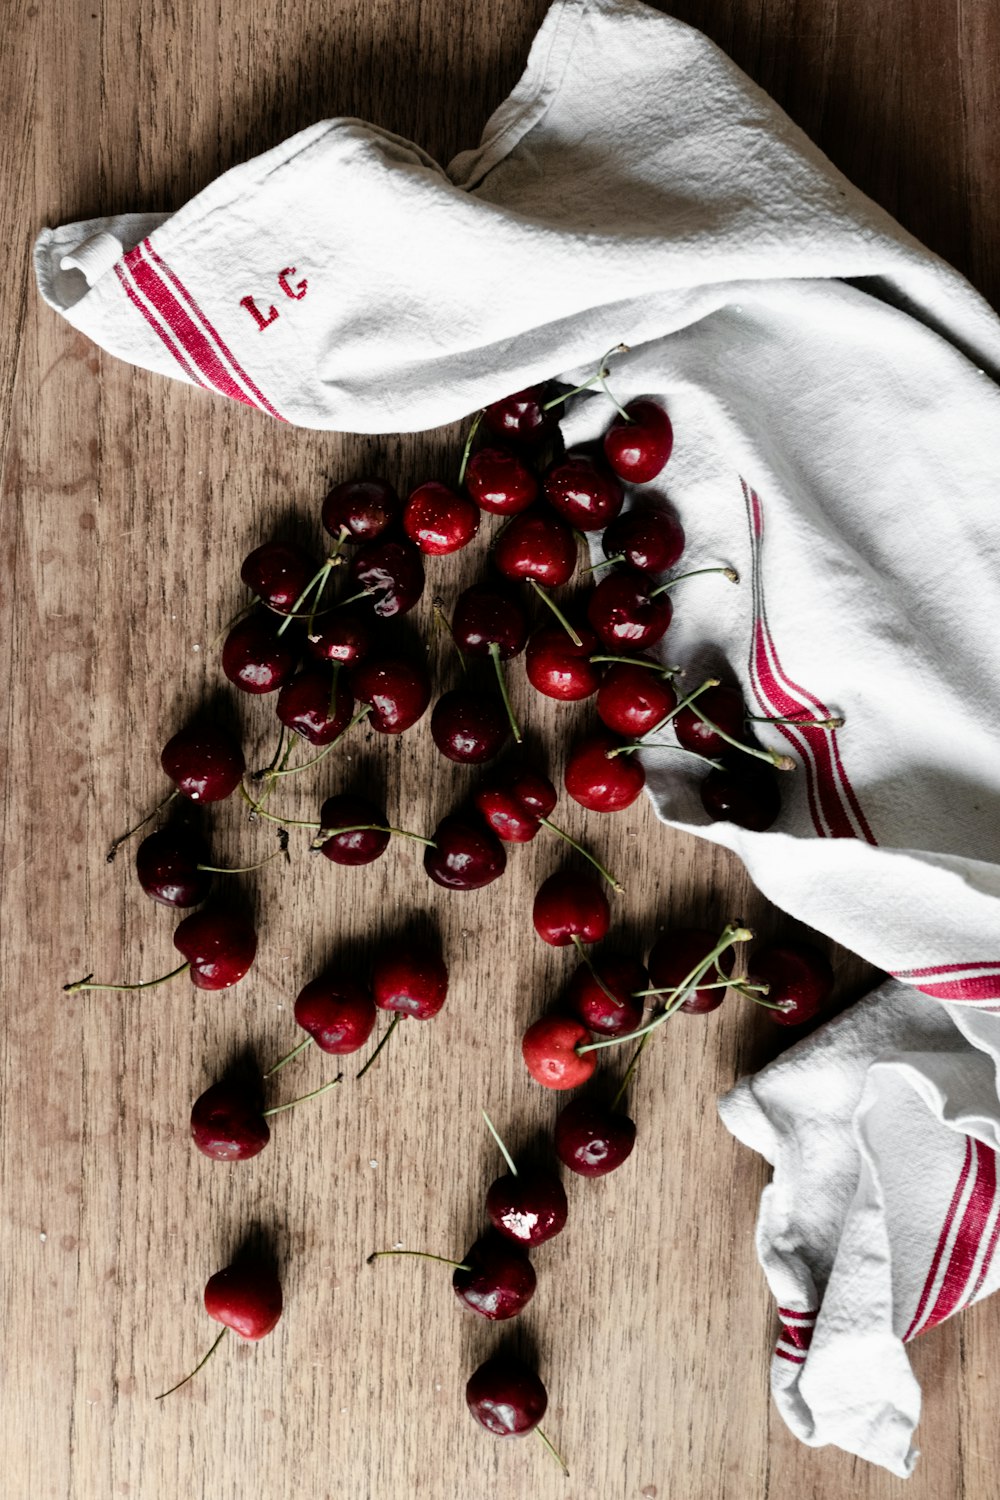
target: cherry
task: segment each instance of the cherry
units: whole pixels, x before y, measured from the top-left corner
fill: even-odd
[[[558,1115],[555,1126],[555,1149],[560,1161],[577,1174],[591,1177],[604,1175],[619,1168],[633,1151],[636,1135],[636,1125],[627,1115],[582,1097],[569,1102]]]
[[[555,511],[573,526],[584,531],[599,530],[619,515],[624,501],[624,491],[618,479],[598,466],[592,458],[580,453],[570,453],[563,461],[550,469],[544,480],[544,495]]]
[[[575,644],[560,625],[544,625],[533,633],[527,644],[525,662],[527,676],[533,687],[546,696],[563,701],[579,701],[597,691],[601,674],[589,658],[598,650],[598,638],[587,626],[576,623],[575,628],[581,644]]]
[[[142,889],[156,901],[167,906],[182,908],[198,905],[208,897],[212,875],[199,867],[208,863],[209,853],[202,839],[190,830],[180,827],[167,827],[154,832],[141,842],[136,853],[136,871]]]
[[[596,704],[598,715],[609,729],[631,740],[637,739],[659,725],[676,708],[677,698],[671,685],[663,674],[656,671],[656,664],[651,661],[648,668],[629,662],[615,663],[609,666],[598,690]]]
[[[252,925],[243,917],[209,910],[202,910],[182,919],[173,936],[174,945],[189,963],[192,983],[198,988],[213,991],[230,988],[243,978],[252,965],[257,950],[257,935]]]
[[[336,1055],[346,1055],[359,1050],[367,1041],[375,1025],[377,1016],[375,1004],[369,990],[357,980],[345,976],[323,975],[305,985],[295,1001],[294,1012],[296,1022],[322,1051]]]
[[[762,763],[748,760],[740,756],[726,761],[721,769],[712,769],[700,784],[700,794],[703,806],[712,820],[731,822],[753,831],[764,831],[773,825],[781,809],[781,796],[775,772]]]
[[[257,548],[246,557],[241,567],[241,579],[269,608],[280,613],[290,613],[316,573],[316,561],[302,548],[295,545],[271,541]]]
[[[678,741],[683,747],[709,758],[713,758],[727,753],[727,742],[698,715],[702,713],[732,738],[742,740],[745,736],[745,704],[741,693],[732,687],[714,686],[698,695],[697,708],[693,705],[681,708],[673,721]]]
[[[488,1431],[499,1437],[523,1436],[538,1428],[547,1408],[547,1392],[538,1375],[521,1361],[509,1355],[497,1355],[480,1365],[470,1377],[466,1387],[466,1402],[475,1420]]]
[[[348,566],[351,585],[370,597],[375,614],[383,618],[390,618],[407,612],[415,606],[423,593],[425,577],[420,551],[407,540],[381,537],[358,548]]]
[[[222,647],[222,664],[225,675],[239,689],[249,694],[260,695],[276,691],[290,678],[297,666],[298,648],[290,638],[279,634],[279,628],[266,613],[256,612],[234,625],[228,634]]]
[[[528,768],[507,766],[494,773],[474,794],[475,805],[497,837],[506,842],[523,843],[530,842],[540,830],[543,820],[554,810],[557,800],[556,789],[545,776]]]
[[[603,954],[591,964],[583,963],[574,971],[567,990],[567,1000],[572,1009],[590,1031],[601,1035],[615,1036],[629,1034],[641,1024],[644,1008],[643,1000],[636,995],[648,986],[649,981],[644,966],[633,958],[622,954]]]
[[[431,734],[440,752],[454,762],[465,764],[480,764],[495,758],[510,735],[510,726],[502,703],[472,690],[460,688],[444,694],[435,705],[431,719]]]
[[[421,485],[410,494],[403,512],[403,527],[410,540],[424,553],[430,555],[445,555],[464,548],[475,536],[479,526],[479,510],[473,502],[438,481],[430,481]]]
[[[218,726],[196,724],[181,730],[168,741],[161,754],[162,768],[180,794],[194,802],[209,803],[225,800],[239,784],[246,768],[243,754],[238,739]]]
[[[658,574],[673,568],[683,553],[685,539],[681,524],[671,512],[661,509],[636,508],[620,516],[607,527],[602,538],[602,547],[606,558],[615,562],[622,562],[644,574]]]
[[[365,798],[354,794],[340,794],[327,799],[322,806],[320,814],[321,832],[314,844],[330,862],[345,866],[358,866],[371,863],[383,853],[389,844],[391,833],[384,810]]]
[[[543,408],[548,394],[544,386],[536,386],[515,393],[489,405],[484,409],[483,416],[487,427],[497,436],[520,446],[534,446],[556,429],[556,417]]]
[[[635,801],[645,785],[645,770],[640,760],[632,755],[612,754],[622,743],[607,731],[598,730],[574,744],[567,761],[564,780],[567,793],[579,804],[592,811],[608,813],[623,810]]]
[[[544,941],[555,947],[598,942],[606,935],[610,924],[610,907],[604,892],[591,876],[570,871],[560,871],[549,877],[538,890],[534,900],[532,918],[536,932]]]
[[[197,1149],[210,1158],[221,1161],[243,1161],[258,1155],[270,1141],[270,1129],[263,1111],[263,1101],[259,1085],[230,1080],[216,1083],[203,1092],[193,1105],[190,1121],[191,1134]]]
[[[567,1220],[568,1206],[566,1195],[559,1178],[552,1171],[540,1170],[519,1171],[488,1115],[483,1111],[484,1117],[509,1167],[509,1171],[494,1181],[487,1192],[486,1205],[488,1216],[497,1232],[527,1248],[545,1242],[561,1232]]]
[[[401,1016],[419,1020],[431,1019],[441,1010],[447,996],[448,984],[448,970],[439,952],[428,944],[412,942],[395,946],[392,952],[383,951],[375,960],[372,977],[372,988],[375,1004],[383,1010],[396,1012]]]
[[[447,889],[467,891],[484,887],[502,875],[506,866],[506,855],[502,844],[488,827],[461,814],[444,817],[434,834],[434,843],[424,851],[424,868],[430,878]]]
[[[489,512],[502,515],[513,515],[526,509],[537,497],[539,488],[537,479],[519,458],[507,450],[489,447],[482,449],[471,458],[467,467],[465,481],[469,493],[480,508]]]
[[[552,511],[538,506],[515,517],[501,532],[493,546],[493,560],[498,570],[506,577],[515,581],[527,581],[547,587],[558,587],[568,582],[576,567],[578,548],[577,540],[571,527]]]
[[[532,1298],[536,1287],[536,1274],[524,1249],[490,1230],[477,1240],[453,1273],[452,1286],[460,1301],[471,1310],[491,1321],[506,1320],[519,1314]]]
[[[658,990],[675,991],[698,968],[718,944],[718,934],[703,929],[687,928],[667,930],[658,938],[649,955],[648,962],[650,985]],[[689,1014],[705,1014],[721,1006],[727,989],[720,982],[716,966],[727,976],[732,971],[733,951],[730,947],[722,953],[704,975],[703,982],[689,992],[679,1009]]]
[[[398,496],[391,485],[380,479],[355,479],[338,484],[329,491],[323,503],[322,520],[327,531],[339,538],[346,532],[343,539],[352,543],[368,543],[380,537],[398,516],[400,507]]]
[[[618,415],[604,436],[603,445],[606,459],[617,476],[628,483],[637,484],[649,482],[661,472],[670,458],[673,445],[673,430],[668,416],[659,405],[647,399],[636,399],[624,408],[625,416]]]
[[[325,664],[317,663],[304,668],[282,686],[278,696],[276,711],[280,722],[311,743],[317,745],[330,745],[340,736],[350,723],[354,708],[354,700],[344,684],[338,680],[336,670]]]
[[[829,1000],[834,984],[833,970],[824,954],[810,944],[791,942],[763,947],[753,953],[749,963],[750,977],[768,986],[766,1003],[771,1019],[780,1025],[795,1026],[812,1019]]]
[[[524,649],[527,639],[527,621],[521,606],[513,595],[487,584],[477,584],[468,588],[460,595],[455,607],[452,629],[459,650],[474,656],[498,655],[503,661],[514,657]]]
[[[421,664],[394,657],[368,658],[352,671],[350,681],[355,696],[362,702],[370,705],[369,724],[380,733],[397,734],[405,731],[420,719],[428,706],[431,694],[430,680],[426,668]]]
[[[633,569],[621,568],[612,572],[597,585],[589,600],[587,612],[590,623],[602,641],[612,650],[643,650],[661,639],[671,622],[673,609],[669,594],[652,595],[648,578]]]
[[[241,1261],[231,1265],[213,1275],[205,1286],[204,1303],[208,1315],[248,1341],[259,1341],[273,1330],[280,1318],[283,1305],[281,1286],[274,1270],[257,1261]]]
[[[597,1066],[594,1052],[579,1053],[578,1048],[590,1041],[590,1031],[575,1017],[554,1014],[543,1017],[529,1026],[522,1039],[522,1054],[526,1067],[533,1078],[545,1087],[558,1090],[574,1088],[590,1080]]]
[[[353,665],[359,663],[369,655],[372,645],[372,624],[356,609],[348,607],[332,609],[324,619],[315,625],[307,640],[307,648],[312,656],[335,665]]]

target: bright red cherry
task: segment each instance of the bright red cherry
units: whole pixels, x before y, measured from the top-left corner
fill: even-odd
[[[678,741],[683,747],[711,759],[727,753],[729,747],[726,741],[699,717],[699,711],[735,739],[743,740],[745,736],[745,719],[746,709],[742,695],[738,690],[725,686],[717,686],[700,693],[695,703],[680,710],[673,722]]]
[[[556,806],[557,794],[551,782],[542,774],[525,767],[508,766],[500,769],[481,785],[474,795],[475,805],[497,837],[506,842],[529,843],[541,829],[540,819],[548,817]]]
[[[523,1436],[535,1429],[543,1418],[547,1407],[547,1392],[538,1375],[521,1361],[509,1355],[497,1355],[480,1365],[470,1378],[466,1388],[466,1402],[475,1420],[488,1431],[499,1437]]]
[[[403,512],[403,527],[410,540],[424,553],[430,555],[446,555],[464,548],[473,538],[478,530],[480,517],[477,506],[470,500],[437,481],[430,481],[421,485],[410,494]]]
[[[248,1341],[259,1341],[273,1330],[280,1318],[283,1304],[281,1286],[273,1269],[257,1261],[246,1260],[234,1263],[212,1276],[205,1287],[204,1304],[209,1317],[229,1328]]]
[[[469,461],[465,481],[469,493],[480,508],[492,513],[509,516],[525,510],[537,497],[539,488],[537,478],[515,454],[502,449],[491,447],[479,450]]]
[[[495,758],[510,735],[510,725],[502,702],[474,690],[459,688],[444,694],[435,705],[431,718],[431,734],[438,749],[449,759],[460,764],[480,764]]]
[[[191,1134],[197,1149],[210,1158],[221,1161],[240,1161],[254,1158],[268,1145],[271,1130],[263,1113],[263,1103],[259,1083],[250,1083],[234,1080],[225,1080],[211,1086],[194,1102],[190,1120]]]
[[[781,1009],[766,1011],[772,1020],[780,1025],[795,1026],[812,1019],[828,1001],[833,990],[834,976],[829,961],[818,949],[807,943],[792,942],[767,946],[754,951],[749,962],[750,980],[768,984],[767,1002]]]
[[[459,814],[444,818],[434,833],[434,844],[424,851],[424,868],[430,878],[443,887],[455,890],[477,890],[503,875],[506,865],[506,856],[503,845],[486,825]]]
[[[246,768],[244,756],[238,739],[218,726],[195,724],[180,731],[167,742],[161,754],[162,768],[179,793],[192,801],[206,803],[221,801],[228,797],[239,784]]]
[[[241,578],[268,607],[280,613],[290,612],[317,572],[317,564],[308,552],[296,545],[270,541],[252,551],[242,563]]]
[[[712,769],[700,784],[700,794],[703,806],[712,820],[731,822],[752,831],[764,831],[773,825],[781,810],[781,796],[776,773],[767,765],[734,752],[734,757],[720,769]]]
[[[306,984],[296,999],[294,1011],[296,1023],[306,1031],[321,1050],[332,1055],[346,1055],[357,1051],[366,1043],[376,1023],[377,1013],[370,991],[357,980],[346,976],[326,974]]]
[[[624,499],[624,491],[618,479],[585,454],[571,453],[560,463],[550,469],[544,480],[545,497],[555,510],[572,526],[584,531],[601,530],[620,513]]]
[[[600,680],[600,669],[589,660],[598,650],[598,637],[585,625],[573,622],[581,643],[578,647],[560,624],[543,625],[532,634],[526,648],[525,667],[528,678],[534,688],[546,696],[562,701],[580,701],[597,691]]]
[[[317,846],[327,859],[342,866],[359,866],[371,863],[384,852],[391,840],[385,810],[363,797],[347,793],[331,797],[323,803],[320,814],[322,842]],[[322,836],[336,829],[346,830],[326,837]]]
[[[590,1032],[576,1017],[550,1015],[541,1018],[528,1028],[522,1039],[522,1055],[528,1071],[537,1082],[550,1089],[563,1090],[577,1087],[590,1079],[596,1069],[596,1054],[592,1052],[580,1053],[577,1049],[591,1041]]]
[[[553,947],[567,946],[577,941],[589,944],[600,941],[607,933],[610,923],[610,906],[601,886],[588,875],[570,871],[560,871],[547,878],[536,894],[533,907],[533,923],[539,936]]]
[[[298,657],[298,646],[290,634],[279,635],[279,626],[267,612],[255,612],[235,625],[228,633],[222,649],[222,664],[225,675],[239,689],[249,694],[260,695],[276,691],[293,675]]]
[[[557,420],[553,412],[545,412],[544,407],[548,392],[544,386],[536,386],[515,393],[489,405],[484,410],[485,425],[497,436],[522,448],[536,445],[556,430]]]
[[[637,756],[630,754],[610,754],[621,746],[621,741],[607,731],[599,730],[578,741],[571,750],[565,769],[565,786],[569,795],[581,805],[592,811],[609,813],[623,810],[635,801],[645,785],[645,769]]]
[[[357,700],[372,706],[367,722],[380,733],[397,734],[405,731],[419,720],[429,705],[431,693],[430,680],[425,666],[415,662],[393,657],[367,658],[351,672],[350,683]]]
[[[425,577],[420,551],[407,540],[380,537],[358,548],[352,557],[348,572],[352,593],[362,590],[368,595],[375,614],[383,618],[390,618],[406,613],[414,607],[423,593]]]
[[[338,608],[329,611],[322,619],[317,619],[307,641],[307,648],[313,657],[334,665],[353,665],[359,663],[369,655],[373,642],[372,622],[355,607]]]
[[[718,945],[718,934],[704,929],[685,928],[667,930],[658,938],[649,955],[648,962],[650,986],[662,990],[676,990]],[[720,980],[713,964],[698,987],[693,989],[679,1009],[689,1014],[705,1014],[720,1007],[726,994],[726,988],[710,988]],[[730,975],[733,964],[733,952],[731,948],[723,951],[716,962],[724,975]],[[669,994],[661,998],[668,1002]]]
[[[350,723],[354,708],[354,700],[343,680],[335,675],[334,667],[316,662],[305,667],[281,687],[278,697],[276,710],[279,721],[310,743],[319,746],[328,745],[338,738]]]
[[[568,1201],[559,1178],[552,1171],[524,1169],[504,1174],[492,1183],[486,1195],[486,1208],[489,1219],[499,1233],[527,1248],[540,1244],[554,1237],[564,1228],[568,1214]]]
[[[676,693],[665,676],[657,672],[655,662],[647,668],[626,662],[612,664],[608,667],[598,689],[596,704],[598,715],[609,729],[631,741],[645,735],[659,724],[677,705]]]
[[[533,1296],[536,1285],[536,1276],[526,1251],[491,1230],[475,1242],[464,1258],[464,1263],[453,1271],[452,1286],[459,1300],[472,1311],[492,1321],[506,1320],[520,1313]]]
[[[607,527],[602,538],[602,547],[607,558],[616,562],[622,562],[642,573],[650,575],[659,574],[673,568],[683,553],[685,538],[681,524],[672,513],[662,509],[635,508],[620,516]]]
[[[448,970],[439,952],[426,944],[411,942],[395,945],[391,951],[384,951],[376,957],[372,977],[372,991],[375,1003],[380,1009],[396,1012],[411,1019],[426,1020],[435,1016],[445,1003],[448,987]]]
[[[257,950],[257,933],[246,919],[236,915],[205,909],[184,918],[176,928],[173,938],[174,945],[189,963],[192,983],[198,988],[213,991],[229,988],[243,978],[252,965]]]
[[[391,485],[380,479],[358,479],[344,482],[333,487],[323,501],[322,518],[325,528],[338,540],[345,531],[344,540],[354,543],[368,543],[380,537],[398,516],[400,508],[399,498]]]
[[[648,483],[661,472],[670,458],[673,445],[673,429],[666,412],[654,402],[647,399],[638,399],[628,403],[624,410],[629,420],[619,414],[603,438],[605,456],[612,469],[623,480],[632,484]]]
[[[493,560],[499,572],[513,581],[532,580],[545,587],[557,587],[567,583],[576,568],[578,545],[571,527],[552,511],[539,506],[515,517],[500,534],[493,546]]]
[[[569,1102],[558,1115],[555,1127],[555,1149],[560,1161],[577,1174],[591,1177],[604,1175],[619,1168],[633,1151],[636,1134],[636,1125],[628,1116],[582,1097]]]
[[[649,578],[631,569],[621,568],[613,571],[599,583],[590,597],[587,612],[590,623],[602,641],[611,650],[632,652],[645,649],[662,638],[670,624],[673,611],[669,593],[651,594]]]
[[[201,904],[209,895],[212,874],[199,867],[209,863],[209,851],[198,835],[182,827],[174,826],[157,830],[141,842],[136,853],[136,871],[142,889],[158,903],[177,908],[184,908]]]
[[[572,1009],[590,1031],[606,1036],[625,1035],[641,1026],[645,1001],[636,994],[648,987],[646,970],[640,962],[626,955],[603,953],[590,965],[582,964],[575,970],[568,987],[566,999]]]

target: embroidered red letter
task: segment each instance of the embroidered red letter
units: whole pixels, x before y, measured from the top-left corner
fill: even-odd
[[[299,300],[305,296],[308,285],[307,279],[303,279],[297,284],[297,288],[293,289],[288,282],[288,278],[296,274],[296,266],[289,266],[280,272],[278,278],[281,288],[287,296],[295,300]]]
[[[241,299],[240,306],[246,308],[261,331],[277,319],[279,315],[277,310],[272,304],[266,317],[258,308],[252,296],[248,295]]]

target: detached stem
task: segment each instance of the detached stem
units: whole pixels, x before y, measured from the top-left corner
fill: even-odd
[[[154,980],[130,984],[120,983],[94,983],[90,974],[79,981],[62,986],[64,993],[74,993],[91,990],[132,991],[143,990],[159,986],[190,970],[190,963],[186,962],[172,971]]]
[[[739,583],[740,579],[737,570],[728,565],[694,570],[683,574],[659,586],[650,593],[649,597],[654,598],[669,590],[681,581],[696,576],[708,574],[722,574],[734,583]]]
[[[339,1074],[336,1078],[305,1094],[289,1102],[262,1111],[263,1117],[269,1117],[290,1109],[308,1100],[319,1096],[327,1092],[342,1082],[343,1075]]]
[[[566,632],[573,643],[578,647],[582,647],[582,640],[563,612],[551,597],[547,590],[540,585],[534,577],[528,580],[537,595],[548,607]]]
[[[375,1251],[367,1258],[366,1263],[371,1264],[378,1258],[389,1256],[407,1256],[426,1259],[445,1264],[457,1270],[472,1270],[465,1262],[460,1262],[429,1252],[400,1249],[394,1250]]]
[[[495,670],[503,701],[514,738],[517,744],[522,744],[522,734],[512,708],[500,655],[499,643],[492,641],[489,646],[489,651]]]
[[[565,1478],[569,1476],[569,1470],[564,1460],[540,1427],[536,1426],[534,1430],[548,1451],[559,1465]]]
[[[538,821],[543,826],[562,839],[590,862],[616,892],[621,892],[624,888],[602,864],[587,850],[568,834],[545,817],[540,817]]]
[[[293,1060],[314,1042],[314,1038],[310,1035],[291,1050],[285,1054],[269,1069],[262,1075],[264,1079],[270,1078],[288,1063]]]
[[[155,806],[151,812],[139,822],[113,841],[109,848],[106,858],[108,863],[114,862],[118,848],[134,834],[147,824],[171,802],[179,795],[179,790],[175,788]]]
[[[356,1076],[356,1081],[360,1080],[372,1066],[392,1035],[402,1018],[401,1012],[396,1012],[389,1026],[378,1043],[375,1049],[360,1071]]]
[[[248,873],[263,867],[274,859],[283,856],[289,862],[288,847],[288,835],[285,829],[281,828],[279,832],[279,848],[264,859],[248,866],[240,867],[215,867],[199,863],[196,868],[201,871],[212,873]]]
[[[155,1397],[156,1400],[161,1400],[179,1389],[194,1377],[204,1366],[215,1351],[222,1339],[229,1330],[225,1325],[205,1355],[192,1371],[168,1390]]]
[[[508,1149],[485,1109],[481,1111],[486,1124],[494,1138],[513,1176],[518,1176],[517,1168]]]

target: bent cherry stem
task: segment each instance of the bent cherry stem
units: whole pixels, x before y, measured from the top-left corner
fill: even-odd
[[[204,1366],[215,1351],[223,1338],[229,1330],[227,1326],[224,1326],[207,1352],[190,1373],[184,1377],[168,1390],[153,1398],[159,1401],[179,1389],[194,1377]]]
[[[752,757],[769,763],[779,770],[792,771],[796,769],[796,762],[790,755],[745,744],[733,737],[699,709],[696,705],[692,704],[692,711],[702,722],[728,744]]]
[[[153,980],[133,983],[92,983],[93,976],[89,974],[79,981],[66,984],[62,987],[65,993],[77,993],[83,991],[107,990],[112,991],[139,991],[159,986],[190,970],[190,962],[186,962],[174,970]]]
[[[266,1118],[291,1109],[306,1101],[317,1097],[329,1091],[341,1083],[343,1075],[339,1074],[335,1078],[313,1090],[286,1103],[268,1108],[262,1111],[262,1115]]]
[[[650,593],[649,597],[654,598],[671,589],[680,582],[692,577],[710,574],[721,574],[734,584],[738,584],[740,580],[739,572],[732,567],[728,565],[692,570],[682,574],[660,585]]]
[[[612,355],[629,352],[629,346],[622,342],[607,351],[602,358],[598,371],[584,383],[545,403],[542,410],[547,411],[565,403],[573,396],[589,389],[594,385],[599,383],[608,397],[626,422],[630,423],[634,420],[620,405],[606,384],[607,378],[610,372],[606,363]]]
[[[288,852],[289,836],[285,828],[281,827],[278,832],[279,848],[263,859],[251,865],[239,867],[217,867],[205,864],[198,864],[195,869],[208,873],[234,874],[251,872],[261,868],[275,859],[284,856],[285,860],[290,863],[290,856]]]
[[[299,595],[277,632],[279,637],[284,633],[292,619],[297,617],[305,601],[314,594],[313,602],[308,614],[309,623],[306,630],[310,630],[329,577],[332,570],[343,563],[342,552],[344,543],[350,534],[349,528],[341,525],[339,534],[330,553],[321,566]]]
[[[120,846],[153,819],[179,795],[179,791],[176,789],[169,793],[140,821],[114,840],[108,850],[106,857],[108,863],[113,862]]]
[[[473,419],[464,445],[458,473],[457,488],[461,490],[465,477],[472,450],[474,440],[485,414],[484,409],[480,409]]]
[[[397,1011],[385,1032],[372,1053],[356,1076],[356,1082],[364,1077],[392,1036],[402,1018],[402,1013]]]
[[[472,1269],[467,1263],[451,1259],[429,1252],[401,1249],[391,1249],[372,1252],[366,1259],[366,1264],[373,1265],[376,1259],[389,1256],[407,1256],[426,1259],[447,1265],[454,1269],[468,1271]]]
[[[841,716],[832,716],[824,718],[809,716],[804,717],[788,716],[790,717],[746,714],[745,718],[747,722],[776,724],[808,729],[810,728],[837,729],[844,726],[846,720]]]
[[[625,889],[608,870],[599,862],[597,858],[563,830],[552,822],[546,817],[542,816],[537,819],[541,825],[558,836],[586,859],[598,872],[616,892],[621,892]]]

